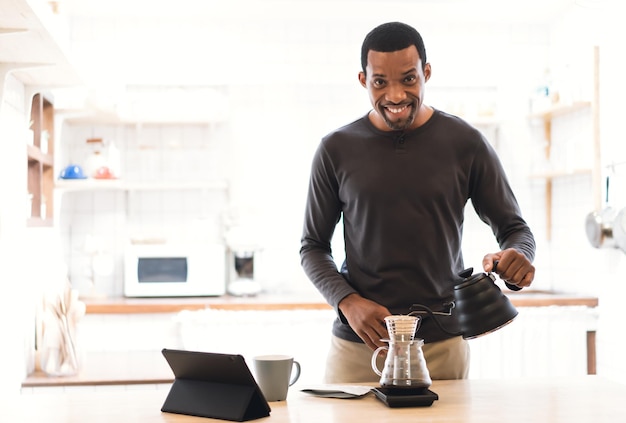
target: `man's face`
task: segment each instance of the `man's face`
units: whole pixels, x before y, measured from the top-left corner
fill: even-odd
[[[384,130],[401,130],[412,129],[422,124],[418,116],[423,103],[424,85],[430,76],[430,63],[423,67],[415,45],[402,50],[391,52],[385,52],[369,51],[366,73],[360,72],[359,77],[360,82],[368,91],[373,110],[371,117],[374,124],[377,128]]]

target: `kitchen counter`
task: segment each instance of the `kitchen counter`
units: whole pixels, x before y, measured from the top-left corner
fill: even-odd
[[[168,383],[172,381],[173,375],[159,351],[113,351],[109,352],[90,352],[85,355],[79,375],[63,377],[52,377],[38,371],[28,376],[22,384],[22,388],[52,387],[94,385],[116,385]],[[84,300],[87,307],[87,313],[94,314],[175,313],[185,310],[202,310],[206,308],[229,310],[274,310],[331,309],[319,295],[277,295],[261,294],[253,297],[236,297],[230,296],[182,298],[115,298],[96,300]],[[530,290],[506,293],[516,307],[578,306],[597,307],[598,299],[594,297],[562,294]],[[590,329],[587,333],[587,374],[596,374],[596,332]]]
[[[249,297],[238,297],[227,295],[216,297],[153,298],[124,298],[84,299],[87,313],[100,314],[159,313],[174,313],[184,310],[199,310],[207,308],[230,310],[278,310],[301,309],[326,309],[331,308],[318,293],[311,294],[261,294]],[[516,307],[569,306],[581,306],[596,307],[599,301],[596,297],[536,290],[525,290],[517,292],[509,291],[505,289],[505,293]]]
[[[626,396],[626,385],[606,380],[596,376],[583,376],[567,378],[535,378],[484,380],[435,381],[430,389],[440,397],[429,407],[389,408],[370,393],[358,399],[342,399],[320,398],[301,392],[297,383],[291,387],[286,401],[270,402],[271,416],[253,421],[283,423],[295,422],[302,423],[343,423],[356,421],[390,423],[404,423],[410,421],[481,423],[493,422],[522,423],[589,423],[611,423],[626,421],[626,408],[619,405]],[[72,391],[61,394],[0,396],[0,421],[17,423],[28,422],[67,423],[100,422],[129,422],[136,423],[151,422],[211,422],[219,420],[160,412],[168,391],[160,389],[101,392]]]

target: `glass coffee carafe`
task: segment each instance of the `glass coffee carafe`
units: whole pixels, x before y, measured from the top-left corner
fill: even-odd
[[[423,339],[415,338],[415,333],[418,327],[419,317],[406,315],[394,315],[385,317],[385,321],[390,338],[384,340],[390,345],[381,347],[374,351],[371,362],[372,367],[377,375],[381,376],[380,383],[382,387],[395,388],[428,388],[432,383],[422,350]],[[376,361],[379,354],[383,349],[387,351],[383,371],[379,370]]]

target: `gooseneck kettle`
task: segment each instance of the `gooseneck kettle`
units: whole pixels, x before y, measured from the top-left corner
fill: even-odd
[[[426,314],[432,317],[434,322],[444,332],[452,336],[462,336],[466,339],[472,339],[492,332],[510,323],[519,313],[508,298],[495,283],[496,278],[493,273],[479,273],[473,274],[473,268],[469,268],[459,274],[464,280],[453,287],[454,300],[443,305],[449,309],[444,312],[436,312],[426,306],[418,304],[413,304],[409,315],[418,314]],[[459,324],[459,332],[452,332],[443,327],[435,315],[451,316],[453,309]],[[519,290],[519,287],[506,283],[511,290]]]

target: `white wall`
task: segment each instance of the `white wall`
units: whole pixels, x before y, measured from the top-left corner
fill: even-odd
[[[6,300],[5,306],[0,307],[0,329],[4,335],[0,339],[0,346],[7,356],[0,363],[0,373],[7,376],[0,379],[0,385],[14,389],[25,375],[25,369],[14,365],[23,361],[26,340],[24,334],[33,313],[27,313],[23,282],[20,277],[19,262],[22,258],[14,240],[23,238],[26,212],[26,196],[21,186],[26,187],[26,176],[24,172],[23,162],[16,160],[15,157],[25,157],[24,145],[13,141],[13,137],[18,133],[19,122],[23,122],[24,99],[24,90],[15,78],[3,74],[0,89],[0,154],[0,180],[21,180],[23,185],[3,183],[0,187],[0,280],[3,286],[3,296]],[[11,199],[22,199],[22,209],[13,206]]]
[[[257,272],[267,290],[305,290],[311,288],[300,267],[298,254],[300,234],[311,158],[322,135],[365,114],[370,107],[366,92],[358,83],[357,76],[360,67],[358,46],[370,23],[359,22],[340,39],[333,24],[321,22],[304,33],[296,26],[284,23],[279,32],[295,32],[286,39],[299,39],[308,49],[293,53],[302,60],[311,61],[316,57],[337,59],[328,65],[345,76],[345,81],[328,83],[312,74],[286,75],[281,83],[279,77],[235,83],[228,88],[229,120],[210,127],[199,125],[141,125],[65,124],[60,138],[59,165],[86,161],[86,138],[99,137],[114,141],[123,153],[123,178],[129,180],[166,180],[173,176],[183,179],[211,177],[228,179],[231,184],[229,206],[251,213],[257,222],[262,242],[261,263]],[[548,33],[546,28],[524,25],[458,26],[460,33],[473,32],[472,40],[425,23],[422,32],[427,44],[429,61],[433,64],[433,77],[427,86],[426,101],[436,107],[462,114],[471,121],[481,117],[480,113],[495,112],[498,126],[480,126],[498,148],[525,211],[532,217],[527,160],[518,160],[528,149],[524,147],[531,139],[525,116],[535,77],[520,85],[516,72],[523,64],[524,74],[540,75],[545,65],[541,59],[531,68],[520,59],[531,53],[546,57]],[[99,233],[106,237],[110,252],[117,256],[115,274],[100,290],[107,295],[121,295],[119,250],[129,227],[119,227],[129,221],[129,203],[140,197],[117,192],[92,193],[70,193],[62,197],[61,224],[74,285],[80,289],[87,286],[84,269],[89,259],[82,248],[88,234]],[[149,194],[167,199],[160,202],[169,205],[133,217],[145,227],[152,223],[157,230],[180,232],[207,206],[192,201],[197,192],[158,192]],[[496,249],[489,228],[468,215],[466,244],[467,265],[478,267],[484,253]],[[354,55],[339,60],[334,51],[354,51]],[[342,257],[341,243],[334,243],[337,257]],[[281,59],[288,65],[297,59],[289,56]],[[176,210],[176,203],[192,206]],[[220,213],[217,206],[210,213]],[[539,283],[550,284],[542,277]],[[205,201],[217,202],[212,196]],[[208,215],[211,221],[220,220]]]

